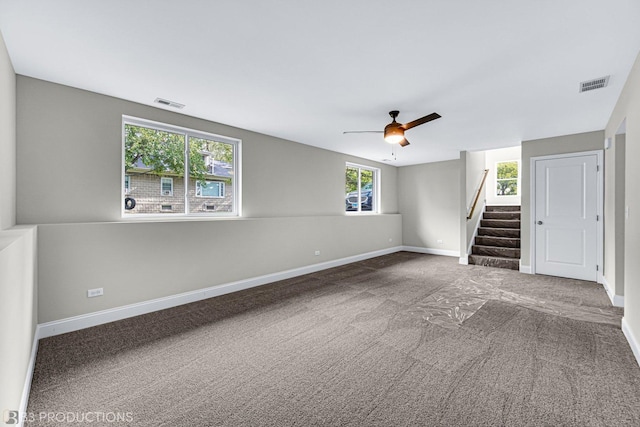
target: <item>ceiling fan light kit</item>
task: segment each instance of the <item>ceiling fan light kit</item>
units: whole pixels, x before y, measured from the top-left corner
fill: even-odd
[[[400,143],[404,138],[404,130],[399,127],[395,127],[391,125],[387,125],[384,132],[384,138],[387,143],[393,144]]]

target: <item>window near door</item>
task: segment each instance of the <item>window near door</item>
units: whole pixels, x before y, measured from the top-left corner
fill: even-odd
[[[346,212],[370,212],[374,213],[378,212],[378,184],[380,172],[379,169],[350,163],[347,163],[345,177],[345,208]]]
[[[203,215],[214,216],[239,214],[239,203],[238,162],[240,141],[230,138],[130,117],[123,117],[124,168],[123,216],[144,215]]]
[[[514,196],[518,195],[519,162],[514,160],[515,161],[496,162],[496,196]]]

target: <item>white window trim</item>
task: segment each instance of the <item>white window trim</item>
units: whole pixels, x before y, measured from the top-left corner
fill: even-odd
[[[174,178],[168,177],[161,177],[160,180],[160,193],[162,197],[173,197],[174,190],[173,179]],[[166,183],[167,182],[171,183],[170,184],[171,188],[168,192],[170,193],[168,194],[164,194],[165,190],[164,189],[164,183]]]
[[[358,210],[354,211],[345,211],[345,215],[375,215],[380,214],[380,199],[381,193],[380,189],[381,175],[381,169],[375,167],[349,162],[345,162],[345,173],[348,167],[368,170],[373,172],[373,185],[374,201],[371,211],[361,211],[360,191],[361,187],[360,176],[360,170],[358,175]]]
[[[222,195],[220,196],[210,196],[198,195],[198,183],[203,181],[196,181],[196,184],[195,195],[197,198],[218,199],[224,199],[226,195],[226,184],[224,181],[210,180],[206,180],[203,182],[208,183],[218,183],[221,187],[222,192],[221,190]]]
[[[122,140],[121,175],[121,192],[121,219],[127,221],[152,220],[171,217],[181,220],[203,218],[213,219],[223,217],[242,217],[242,140],[235,138],[197,130],[130,116],[123,115],[121,133]],[[184,179],[185,185],[185,212],[168,214],[126,214],[124,199],[127,195],[124,192],[124,177],[126,173],[124,160],[126,144],[125,138],[126,134],[125,129],[126,125],[140,126],[185,135],[188,141],[189,136],[231,144],[234,148],[233,164],[234,176],[232,181],[233,201],[233,210],[229,212],[208,212],[188,213],[188,187],[189,179]],[[187,162],[184,169],[188,171],[188,158],[187,154],[188,144],[185,144],[185,154]]]

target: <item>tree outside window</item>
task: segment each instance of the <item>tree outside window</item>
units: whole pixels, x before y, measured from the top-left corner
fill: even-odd
[[[498,162],[496,165],[496,196],[514,196],[518,195],[518,179],[519,169],[518,161],[509,161],[505,162]]]

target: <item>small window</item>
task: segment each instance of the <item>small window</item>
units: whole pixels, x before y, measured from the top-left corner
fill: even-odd
[[[129,194],[130,192],[131,187],[130,184],[130,175],[125,175],[124,184],[124,188],[125,194]]]
[[[378,182],[380,173],[379,169],[367,167],[359,165],[347,163],[346,167],[345,184],[345,210],[348,212],[378,212]]]
[[[164,196],[173,196],[173,180],[172,178],[162,177],[161,180],[161,195]]]
[[[517,160],[512,161],[500,162],[496,163],[496,196],[518,196],[519,165]]]
[[[214,181],[198,181],[196,185],[196,197],[221,198],[225,198],[225,186],[224,182]]]

